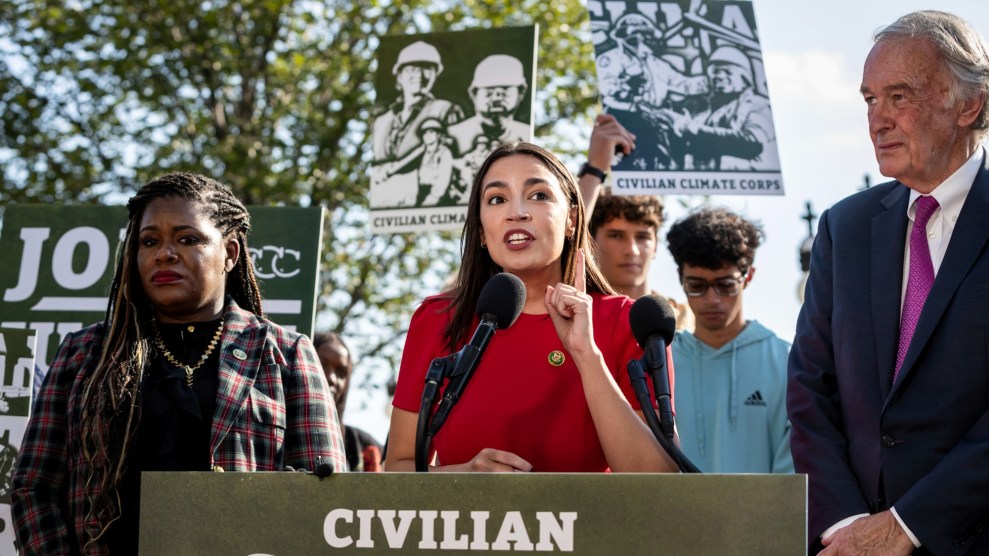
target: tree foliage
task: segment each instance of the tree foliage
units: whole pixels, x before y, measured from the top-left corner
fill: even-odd
[[[580,0],[343,1],[271,0],[0,0],[0,47],[0,206],[12,202],[118,202],[155,175],[178,169],[206,173],[230,184],[247,204],[323,205],[328,213],[320,320],[325,326],[343,333],[380,372],[370,382],[378,385],[397,368],[403,330],[411,308],[456,268],[460,244],[455,236],[370,235],[366,232],[370,119],[373,112],[376,38],[385,35],[539,24],[539,61],[536,89],[536,136],[541,142],[566,154],[583,146],[568,142],[573,129],[559,126],[587,124],[597,101],[586,9]]]

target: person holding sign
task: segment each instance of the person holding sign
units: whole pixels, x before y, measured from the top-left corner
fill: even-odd
[[[12,481],[12,513],[22,554],[137,554],[138,547],[140,476],[141,471],[279,471],[292,468],[326,472],[346,469],[341,433],[332,398],[313,346],[308,337],[290,332],[263,317],[260,294],[246,240],[251,225],[248,211],[226,186],[197,174],[173,173],[146,184],[128,203],[129,217],[116,268],[104,321],[67,336],[56,354],[34,406]]]
[[[582,199],[573,176],[554,155],[539,147],[525,142],[512,142],[496,148],[482,165],[473,183],[462,241],[463,261],[451,290],[427,298],[412,317],[399,374],[385,466],[386,472],[415,470],[416,427],[426,372],[433,359],[459,351],[476,325],[475,310],[481,288],[500,271],[514,274],[524,282],[526,296],[522,313],[513,325],[494,334],[460,401],[434,439],[436,471],[561,471],[570,472],[619,471],[673,471],[677,468],[627,401],[634,398],[625,367],[627,362],[642,355],[629,326],[630,298],[615,295],[591,258],[584,255],[589,243]]]

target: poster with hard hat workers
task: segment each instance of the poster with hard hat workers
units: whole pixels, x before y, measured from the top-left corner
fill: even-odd
[[[535,76],[537,26],[382,37],[377,55],[378,67],[375,79],[376,95],[376,114],[371,125],[373,158],[370,189],[371,231],[377,233],[462,229],[474,174],[488,154],[500,144],[519,139],[531,141],[533,132],[533,85]]]
[[[784,195],[777,143],[752,1],[694,0],[618,2],[588,0],[600,95],[604,110],[613,115],[637,137],[635,150],[622,158],[611,171],[612,191],[617,194]]]

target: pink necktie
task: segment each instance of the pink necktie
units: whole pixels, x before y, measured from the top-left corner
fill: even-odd
[[[921,312],[934,280],[934,270],[927,239],[926,226],[930,218],[939,205],[936,199],[930,196],[921,196],[916,200],[917,208],[914,223],[910,236],[910,256],[908,278],[901,319],[898,349],[894,377],[894,381],[900,370],[913,335]]]

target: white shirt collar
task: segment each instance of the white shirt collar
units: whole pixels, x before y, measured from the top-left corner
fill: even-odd
[[[956,221],[977,174],[983,163],[985,155],[985,148],[980,146],[970,157],[967,161],[942,183],[935,187],[931,194],[939,203],[941,214],[952,222]],[[908,206],[908,218],[913,221],[917,210],[916,200],[922,195],[911,188]]]

